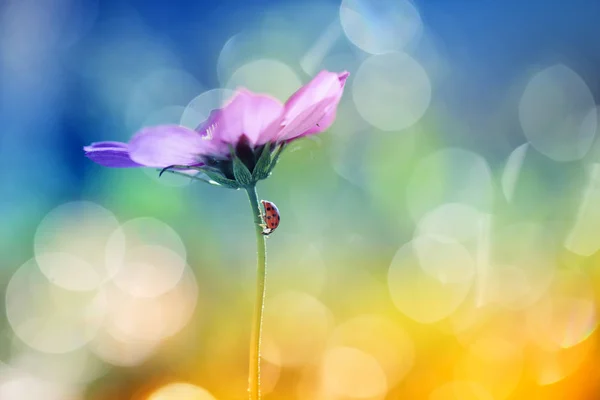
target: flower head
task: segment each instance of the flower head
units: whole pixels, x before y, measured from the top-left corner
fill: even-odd
[[[237,90],[233,97],[221,108],[212,112],[206,121],[194,130],[179,125],[162,125],[145,128],[136,133],[129,143],[113,142],[100,142],[84,147],[85,155],[93,161],[103,166],[120,168],[135,167],[153,167],[193,176],[201,172],[220,185],[233,188],[245,187],[265,178],[270,174],[286,144],[296,139],[321,132],[329,128],[334,120],[348,74],[347,72],[337,73],[323,71],[290,97],[285,104],[267,95],[254,93],[244,89]]]

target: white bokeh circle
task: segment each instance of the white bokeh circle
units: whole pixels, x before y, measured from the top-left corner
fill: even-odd
[[[206,121],[212,111],[222,108],[234,95],[234,90],[218,88],[219,89],[212,89],[204,92],[192,99],[187,105],[181,115],[179,123],[181,125],[191,129],[197,129],[202,123]]]
[[[123,264],[126,260],[128,251],[139,246],[159,246],[169,250],[178,255],[181,260],[186,260],[187,254],[185,246],[179,235],[174,229],[164,222],[158,219],[151,217],[141,217],[126,221],[126,222],[114,229],[106,244],[105,251],[105,255],[106,263],[111,271],[119,271]]]
[[[19,339],[31,347],[41,352],[54,354],[65,353],[76,350],[84,346],[93,339],[100,328],[105,316],[107,303],[103,292],[92,291],[88,292],[67,290],[51,283],[40,271],[35,260],[31,260],[15,271],[10,280],[6,289],[5,299],[6,315],[12,329]]]
[[[472,285],[472,279],[466,279],[456,282],[451,282],[447,280],[443,282],[439,279],[424,271],[419,259],[416,243],[412,241],[402,246],[396,253],[391,263],[388,273],[388,287],[393,303],[403,314],[420,323],[431,323],[439,321],[451,315],[463,302],[466,298]]]
[[[280,61],[273,59],[259,59],[247,63],[238,68],[231,76],[225,86],[227,89],[234,90],[243,87],[256,93],[265,93],[278,99],[284,101],[302,86],[302,82],[294,70],[286,64]]]
[[[411,215],[417,220],[427,213],[446,203],[461,203],[469,206],[481,212],[490,211],[492,207],[493,197],[493,185],[491,168],[483,157],[471,151],[459,148],[445,148],[429,155],[422,159],[414,169],[406,188],[407,206]]]
[[[351,42],[365,52],[373,54],[379,54],[402,49],[420,36],[423,30],[423,24],[419,12],[413,3],[407,0],[380,0],[376,1],[364,0],[342,0],[339,11],[340,21],[345,34]]]
[[[367,122],[375,127],[384,131],[396,131],[405,129],[417,123],[423,116],[429,107],[432,96],[432,87],[428,74],[419,62],[406,53],[392,52],[367,58],[361,65],[352,80],[352,97],[358,112]]]
[[[519,117],[523,131],[532,146],[541,153],[556,161],[563,162],[578,160],[584,157],[592,145],[598,125],[594,99],[590,89],[580,76],[570,68],[559,64],[547,68],[539,72],[530,79],[522,95],[519,105]]]
[[[84,201],[64,203],[50,211],[39,224],[34,237],[34,247],[37,260],[40,270],[55,284],[70,290],[91,290],[98,287],[116,273],[119,265],[106,265],[104,256],[105,248],[112,233],[119,227],[119,223],[113,214],[108,210],[95,203]]]

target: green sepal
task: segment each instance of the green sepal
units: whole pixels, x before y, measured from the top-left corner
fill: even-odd
[[[233,159],[233,172],[235,179],[239,185],[244,187],[249,186],[254,183],[253,179],[252,174],[243,162],[239,158],[235,157]]]
[[[233,173],[236,181],[239,187],[246,187],[250,186],[255,183],[253,182],[252,174],[247,167],[236,155],[233,146],[229,145],[229,147],[232,159],[233,169]]]
[[[190,175],[178,171],[162,168],[164,169],[156,169],[160,173],[159,178],[164,172],[168,173],[186,178],[192,180],[200,181],[213,186],[221,186],[221,184],[217,184],[208,180],[198,176]],[[200,173],[204,173],[208,177],[205,170],[201,168],[190,168],[196,170]],[[234,182],[236,181],[230,180],[228,181],[236,183]],[[209,179],[213,179],[210,176]]]
[[[269,141],[265,145],[258,160],[254,169],[252,173],[252,177],[254,181],[261,180],[267,178],[270,172],[271,166],[271,153],[270,149],[271,145]]]
[[[281,154],[282,153],[285,146],[285,142],[279,145],[279,146],[274,152],[274,156],[273,156],[269,166],[268,168],[267,177],[275,167]]]
[[[229,179],[224,177],[220,174],[216,172],[209,170],[205,169],[201,171],[213,181],[216,182],[221,186],[233,189],[238,189],[242,186],[239,183],[234,180]]]
[[[190,175],[177,171],[165,169],[164,168],[162,169],[156,169],[156,171],[160,172],[159,177],[164,173],[166,172],[175,175],[181,176],[187,178],[191,180],[195,180],[204,182],[209,183],[209,182],[204,179],[200,178],[196,176]]]

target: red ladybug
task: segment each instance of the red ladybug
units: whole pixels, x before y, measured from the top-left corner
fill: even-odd
[[[271,234],[278,226],[280,222],[280,216],[279,211],[277,207],[274,203],[265,200],[261,200],[264,210],[262,217],[264,224],[262,225],[263,229],[262,234],[267,235]]]

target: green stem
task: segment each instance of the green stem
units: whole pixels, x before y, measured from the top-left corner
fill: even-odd
[[[263,314],[265,295],[266,267],[266,244],[265,237],[262,233],[262,229],[260,225],[263,222],[261,218],[261,213],[258,202],[256,186],[246,188],[249,198],[254,220],[256,234],[257,248],[257,275],[256,294],[252,326],[250,345],[249,378],[249,396],[250,400],[260,400],[260,373],[261,341]]]

